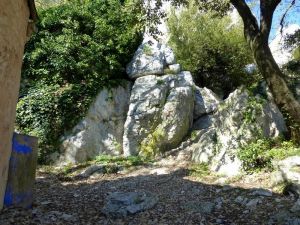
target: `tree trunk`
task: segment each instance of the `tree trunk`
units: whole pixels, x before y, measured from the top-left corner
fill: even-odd
[[[0,0],[0,15],[1,19],[0,26],[0,210],[2,209],[3,203],[3,199],[7,180],[8,166],[10,156],[12,148],[12,138],[14,127],[15,114],[19,88],[22,62],[24,47],[27,37],[26,37],[29,14],[29,9],[27,0]]]
[[[282,0],[260,0],[260,25],[245,0],[229,0],[237,10],[240,16],[242,17],[244,25],[244,33],[246,40],[249,44],[254,55],[255,60],[259,70],[262,74],[273,95],[276,104],[286,117],[287,124],[296,136],[299,142],[300,140],[300,103],[295,98],[293,94],[287,85],[283,75],[272,54],[268,44],[268,41],[272,25],[273,16],[274,12]]]
[[[292,92],[289,88],[284,78],[284,76],[273,56],[267,42],[262,40],[258,37],[252,41],[250,45],[254,54],[254,57],[259,69],[263,76],[274,98],[276,104],[279,108],[287,117],[287,122],[290,127],[295,135],[299,137],[300,132],[299,128],[300,122],[300,103],[297,101]]]

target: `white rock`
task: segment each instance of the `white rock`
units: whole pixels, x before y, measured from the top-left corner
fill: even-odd
[[[286,131],[286,128],[283,117],[279,110],[273,102],[265,100],[257,96],[257,104],[252,105],[249,103],[254,101],[254,97],[250,100],[249,94],[246,90],[238,89],[229,96],[223,103],[218,106],[217,110],[213,115],[204,117],[195,122],[194,129],[200,130],[203,129],[202,135],[197,143],[192,144],[189,148],[193,150],[192,159],[197,162],[204,162],[209,163],[211,169],[221,174],[229,176],[237,176],[241,170],[241,163],[236,154],[236,150],[242,146],[262,136],[267,137],[275,137]],[[246,116],[248,120],[245,119]]]
[[[262,200],[259,198],[255,198],[257,199],[253,199],[249,201],[246,205],[247,208],[253,208],[257,206],[258,204],[262,203]]]
[[[181,72],[181,68],[180,64],[171,64],[173,65],[169,65],[165,70],[164,73],[167,74],[177,74]]]
[[[146,42],[139,46],[132,60],[127,66],[126,71],[129,76],[131,79],[135,79],[142,76],[149,75],[161,75],[164,73],[165,63],[165,57],[163,52],[161,49],[161,44],[160,44],[156,42]]]
[[[143,148],[144,150],[148,147],[150,151],[155,150],[165,151],[177,147],[185,136],[190,128],[192,123],[194,104],[193,80],[191,74],[188,72],[183,72],[177,75],[165,75],[160,77],[152,75],[141,77],[136,80],[132,90],[129,109],[126,120],[123,139],[124,143],[123,147],[125,156],[139,154]]]
[[[298,156],[292,156],[282,160],[274,163],[276,169],[277,166],[277,171],[273,172],[272,177],[271,175],[271,180],[273,184],[274,185],[278,184],[282,182],[287,182],[295,185],[294,186],[295,192],[300,193],[300,157]]]
[[[169,65],[176,64],[176,58],[174,53],[172,49],[169,47],[165,45],[161,45],[163,46],[161,48],[164,55],[166,64]]]
[[[258,189],[254,191],[250,194],[253,195],[262,196],[271,197],[272,196],[272,192],[269,190],[262,189]]]
[[[69,162],[73,163],[82,162],[91,159],[100,154],[104,154],[117,155],[122,154],[124,124],[126,117],[126,112],[128,111],[130,94],[131,85],[128,81],[127,85],[117,87],[110,90],[105,89],[100,92],[91,106],[86,116],[79,124],[75,126],[71,134],[63,138],[61,149],[62,154],[59,160],[59,163],[65,163]]]
[[[207,88],[202,88],[196,87],[195,94],[195,101],[194,116],[194,120],[198,119],[200,117],[205,114],[208,114],[214,112],[222,101],[219,98],[216,94],[209,89]]]
[[[127,66],[126,71],[128,75],[131,79],[136,79],[136,78],[148,75],[162,75],[166,73],[176,74],[180,73],[181,69],[180,65],[176,64],[176,60],[175,55],[171,48],[167,47],[166,45],[162,45],[156,41],[152,40],[148,40],[150,41],[141,44],[135,53],[133,58]]]

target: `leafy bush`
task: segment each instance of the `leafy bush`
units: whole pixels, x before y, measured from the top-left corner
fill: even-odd
[[[300,29],[297,30],[297,31],[292,34],[287,35],[285,39],[285,44],[284,42],[285,47],[292,50],[292,53],[294,60],[300,60]]]
[[[293,83],[293,78],[299,79],[300,75],[300,29],[298,29],[295,33],[287,35],[285,38],[284,43],[284,47],[292,53],[293,58],[287,63],[283,66],[283,68],[288,76],[288,79],[292,80],[289,82],[292,83]]]
[[[101,88],[108,88],[122,84],[122,79],[126,79],[125,68],[142,39],[143,23],[142,11],[138,7],[140,3],[129,0],[125,1],[113,0],[87,0],[82,3],[78,1],[69,1],[68,3],[40,10],[39,14],[40,18],[38,25],[39,32],[35,34],[26,47],[22,77],[21,97],[17,107],[17,129],[23,132],[38,136],[40,140],[40,153],[39,158],[40,162],[45,161],[48,154],[58,149],[59,139],[64,133],[72,128],[85,114],[88,107]]]
[[[253,75],[249,76],[246,71],[246,65],[253,62],[250,50],[245,41],[243,34],[243,29],[241,23],[236,24],[232,24],[231,18],[227,16],[220,18],[209,12],[205,13],[200,13],[195,3],[191,0],[188,7],[182,10],[179,14],[173,10],[169,16],[168,25],[170,32],[170,38],[169,43],[174,50],[179,61],[185,70],[191,71],[198,86],[207,87],[221,95],[227,95],[237,87],[243,84],[247,85],[255,80]]]
[[[196,177],[201,179],[202,178],[206,176],[210,175],[210,172],[208,164],[204,163],[199,163],[197,164],[193,164],[189,167],[188,174],[191,176]]]
[[[272,169],[272,160],[281,160],[286,158],[290,156],[300,155],[300,147],[291,141],[283,141],[280,139],[260,139],[247,145],[239,149],[237,153],[238,158],[242,161],[242,166],[244,171],[249,172],[253,172],[258,171],[262,169]]]
[[[261,139],[257,141],[252,143],[242,148],[238,151],[238,157],[242,162],[242,166],[244,171],[251,172],[265,168],[270,168],[272,164],[271,163],[272,158],[264,154],[272,148],[272,144],[270,140],[266,139]]]

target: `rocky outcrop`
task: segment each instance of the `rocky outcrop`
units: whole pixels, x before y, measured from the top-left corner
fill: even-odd
[[[283,190],[286,192],[290,192],[299,198],[300,196],[300,156],[292,156],[280,161],[274,162],[274,167],[276,170],[272,173],[271,177],[271,181],[274,186],[284,183],[288,184],[289,185],[285,188],[288,188],[288,190]]]
[[[147,41],[149,42],[144,43],[140,45],[134,56],[132,60],[128,65],[126,69],[128,76],[132,79],[136,79],[136,78],[148,75],[162,75],[167,73],[171,73],[175,74],[180,72],[180,65],[176,63],[175,55],[172,50],[168,47],[157,42]]]
[[[122,154],[123,137],[124,125],[129,104],[131,84],[129,82],[124,85],[110,90],[105,89],[100,92],[91,106],[85,118],[75,127],[70,135],[64,138],[61,147],[61,151],[64,155],[59,160],[63,162],[82,162],[91,159],[100,154],[104,154],[117,155]]]
[[[207,114],[213,113],[221,102],[221,100],[214,92],[207,88],[202,88],[196,87],[195,94],[195,99],[194,116],[194,120],[195,120],[204,115]]]
[[[215,114],[202,116],[194,124],[194,130],[200,130],[198,140],[200,140],[189,147],[192,152],[192,159],[197,162],[209,163],[212,170],[231,176],[231,175],[235,175],[240,171],[241,163],[236,154],[236,150],[242,146],[247,144],[259,138],[266,137],[275,137],[286,131],[286,128],[283,117],[276,105],[272,101],[265,99],[258,95],[253,97],[247,90],[240,88],[231,94],[218,108]]]
[[[285,123],[282,115],[274,102],[271,94],[264,83],[258,86],[256,91],[250,92],[244,88],[240,88],[230,94],[226,100],[221,100],[215,93],[208,89],[195,86],[191,73],[186,71],[182,72],[180,65],[176,63],[174,54],[170,48],[155,42],[151,44],[148,42],[141,45],[127,68],[128,75],[135,80],[131,92],[129,88],[113,90],[111,97],[111,102],[102,100],[109,98],[107,90],[100,94],[86,117],[63,142],[63,148],[65,153],[64,160],[76,162],[86,160],[103,153],[112,155],[121,154],[125,156],[138,155],[152,157],[162,154],[167,156],[180,151],[181,158],[209,164],[211,169],[229,176],[239,174],[241,167],[241,163],[236,154],[239,148],[251,142],[264,137],[270,138],[275,137],[286,131]],[[192,134],[190,138],[186,138],[188,134]]]
[[[160,76],[150,75],[138,78],[135,82],[132,90],[129,109],[125,125],[124,133],[123,148],[125,156],[141,154],[150,155],[154,155],[159,151],[166,151],[179,145],[188,132],[192,124],[194,107],[194,85],[192,77],[189,72],[182,72],[177,75],[168,75]]]

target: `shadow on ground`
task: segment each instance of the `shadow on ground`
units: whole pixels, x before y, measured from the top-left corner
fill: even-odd
[[[132,225],[145,224],[161,225],[188,224],[238,224],[243,225],[268,224],[272,215],[279,214],[293,205],[294,201],[289,197],[284,196],[272,193],[272,197],[253,195],[254,189],[245,189],[234,187],[227,185],[210,185],[203,182],[194,181],[187,176],[187,170],[183,169],[179,169],[169,174],[161,175],[128,176],[126,177],[117,174],[111,175],[103,175],[85,180],[62,181],[56,176],[50,173],[45,173],[39,174],[36,183],[36,199],[33,209],[28,210],[14,209],[5,209],[0,215],[0,225],[13,224],[13,225],[28,224],[49,224],[54,225],[83,224],[87,225],[91,224],[108,225],[128,224]],[[146,191],[154,193],[158,196],[159,200],[155,207],[146,211],[121,219],[113,219],[107,218],[101,212],[107,193],[116,191]],[[246,205],[251,201],[256,201],[252,207]],[[208,211],[202,208],[209,207]]]

